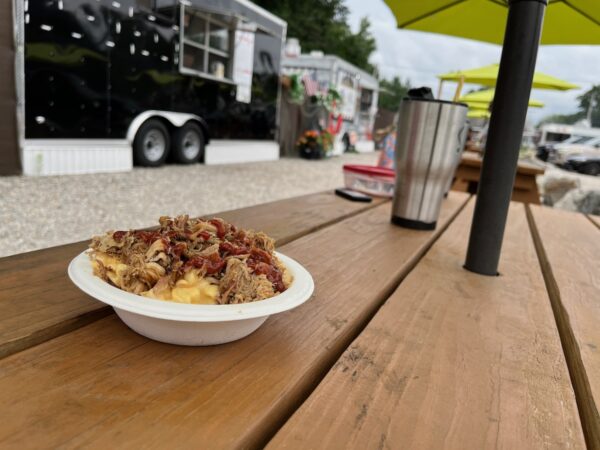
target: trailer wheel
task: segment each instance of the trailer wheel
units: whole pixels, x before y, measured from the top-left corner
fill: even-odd
[[[199,161],[203,161],[204,157],[205,139],[201,128],[193,122],[189,122],[180,128],[175,130],[173,134],[173,155],[176,162],[183,164],[191,164]]]
[[[149,119],[140,127],[136,135],[133,145],[134,160],[136,164],[142,166],[157,167],[163,165],[168,155],[170,142],[168,131],[166,127],[161,121],[154,119]]]

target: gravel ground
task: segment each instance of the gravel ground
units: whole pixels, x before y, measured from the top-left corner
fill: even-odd
[[[284,159],[272,162],[211,166],[168,166],[156,169],[137,168],[131,173],[35,177],[0,177],[0,257],[87,239],[93,234],[111,229],[147,227],[156,223],[159,216],[187,213],[193,217],[334,188],[343,185],[342,165],[347,163],[362,164],[376,164],[377,154],[365,154],[349,154],[322,161],[309,161],[297,159]]]

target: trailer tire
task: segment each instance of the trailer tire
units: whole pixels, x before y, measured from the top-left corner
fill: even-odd
[[[188,122],[181,127],[175,130],[173,134],[173,146],[172,144],[173,157],[175,161],[181,164],[191,164],[199,161],[203,162],[204,158],[205,142],[204,134],[200,126],[192,122]]]
[[[133,145],[133,154],[135,164],[140,166],[155,167],[163,165],[169,153],[170,143],[170,137],[166,126],[160,120],[154,119],[150,119],[143,123],[137,132]]]

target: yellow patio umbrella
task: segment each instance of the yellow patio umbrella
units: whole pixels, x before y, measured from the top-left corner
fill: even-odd
[[[482,108],[487,109],[489,105],[494,100],[495,89],[487,89],[485,90],[477,91],[466,94],[461,97],[458,101],[467,104],[471,108],[482,109]],[[536,107],[540,108],[544,106],[544,103],[538,100],[533,99],[529,99],[528,107]]]
[[[470,109],[467,114],[468,119],[469,118],[484,118],[488,119],[491,115],[491,112],[485,109]]]
[[[438,98],[441,94],[442,85],[444,81],[455,81],[459,83],[456,91],[455,98],[459,97],[463,83],[468,83],[477,84],[485,86],[495,86],[498,76],[499,63],[490,65],[474,69],[462,70],[439,75],[440,82],[438,92]],[[580,86],[540,72],[535,72],[532,85],[533,88],[543,89],[560,90],[562,91],[579,88]]]
[[[498,75],[499,64],[493,64],[483,67],[474,69],[457,71],[444,74],[437,76],[442,81],[459,81],[463,79],[465,83],[471,83],[486,86],[495,86]],[[559,90],[567,90],[580,88],[580,86],[540,72],[534,72],[532,88]]]
[[[508,5],[512,1],[504,0],[493,1],[487,0],[384,0],[394,14],[399,28],[444,34],[502,45],[508,16]],[[544,19],[544,28],[541,34],[541,45],[600,45],[600,2],[593,0],[550,0]]]
[[[518,161],[520,147],[534,75],[539,44],[600,44],[600,1],[594,0],[384,0],[395,15],[399,28],[451,35],[503,45],[489,127],[465,264],[466,269],[483,275],[497,275],[504,232]]]

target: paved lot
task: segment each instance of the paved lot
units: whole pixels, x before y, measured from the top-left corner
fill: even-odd
[[[196,216],[339,187],[343,184],[342,165],[347,163],[375,164],[377,154],[351,154],[322,161],[308,161],[296,159],[285,159],[275,162],[211,166],[169,166],[157,169],[135,169],[132,173],[42,177],[0,177],[0,257],[86,239],[92,235],[109,229],[146,227],[155,224],[159,216],[185,213]]]

